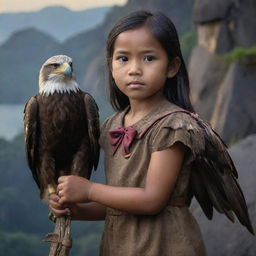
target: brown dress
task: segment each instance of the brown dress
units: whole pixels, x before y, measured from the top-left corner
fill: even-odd
[[[117,113],[105,121],[102,127],[100,142],[105,154],[105,162],[106,184],[113,186],[136,187],[144,187],[151,154],[156,151],[160,151],[170,147],[178,141],[184,144],[188,149],[181,169],[174,189],[166,206],[158,215],[135,215],[108,208],[106,217],[104,230],[101,243],[100,252],[100,256],[193,256],[201,256],[206,254],[199,227],[191,214],[185,201],[188,191],[188,186],[190,171],[190,164],[197,152],[203,147],[204,141],[199,128],[195,120],[187,114],[179,112],[165,117],[156,122],[144,135],[142,138],[134,140],[131,146],[131,155],[126,159],[122,153],[121,145],[113,155],[113,147],[110,142],[109,130],[115,129],[123,126],[124,117],[128,109]],[[137,138],[147,129],[152,122],[170,111],[181,109],[175,105],[170,103],[166,103],[159,108],[151,112],[142,119],[132,126],[138,131]]]

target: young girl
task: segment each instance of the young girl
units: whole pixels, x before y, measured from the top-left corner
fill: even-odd
[[[194,115],[187,114],[194,111],[189,98],[189,87],[188,76],[182,55],[176,30],[172,22],[164,14],[139,11],[127,16],[119,21],[110,32],[107,43],[107,56],[109,71],[109,81],[112,105],[118,112],[104,122],[101,132],[100,144],[105,153],[105,168],[107,185],[98,184],[77,176],[63,176],[59,178],[58,193],[51,195],[50,208],[54,215],[59,216],[66,214],[70,211],[73,219],[78,220],[105,220],[105,226],[100,249],[100,255],[153,256],[163,255],[198,256],[206,254],[199,228],[188,208],[191,199],[189,185],[193,163],[205,146],[204,134]]]

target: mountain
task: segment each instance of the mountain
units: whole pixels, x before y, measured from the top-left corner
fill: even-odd
[[[53,7],[48,7],[43,9],[39,11],[26,13],[8,13],[0,14],[0,43],[2,43],[13,33],[19,30],[22,30],[26,28],[31,27],[35,28],[49,34],[59,41],[62,41],[73,35],[74,35],[82,31],[88,30],[101,23],[104,18],[110,7],[104,7],[94,8],[86,10],[80,11],[72,11],[66,8],[58,6]]]
[[[0,102],[6,102],[14,104],[17,104],[21,102],[25,102],[28,97],[32,96],[38,92],[38,76],[40,67],[45,60],[56,53],[55,49],[59,48],[59,43],[52,37],[33,28],[29,28],[15,33],[0,47],[0,87],[1,91],[0,98]]]

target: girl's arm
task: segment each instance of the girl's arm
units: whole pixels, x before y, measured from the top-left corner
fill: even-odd
[[[106,208],[105,206],[95,202],[81,203],[75,204],[71,204],[67,206],[60,203],[59,201],[60,199],[58,195],[54,194],[50,195],[50,199],[49,203],[50,209],[53,214],[58,217],[66,215],[70,213],[71,212],[72,221],[73,220],[90,220],[88,221],[104,220],[105,218],[106,212]]]
[[[130,213],[137,214],[156,214],[166,205],[170,197],[170,195],[174,187],[179,172],[181,168],[185,151],[185,146],[180,143],[176,143],[170,148],[165,150],[152,153],[146,179],[145,187],[143,188],[110,186],[91,182],[89,180],[75,176],[63,176],[59,178],[59,184],[57,189],[60,196],[60,202],[63,203],[84,202],[88,200],[96,202],[106,206]]]

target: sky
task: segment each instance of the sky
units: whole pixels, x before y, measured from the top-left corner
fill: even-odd
[[[19,12],[26,12],[35,11],[43,8],[47,6],[54,6],[59,5],[64,6],[72,10],[82,10],[95,7],[102,6],[114,5],[114,4],[118,5],[122,5],[126,3],[128,1],[126,0],[0,0],[0,13]]]

